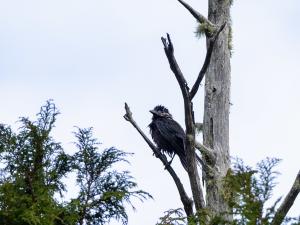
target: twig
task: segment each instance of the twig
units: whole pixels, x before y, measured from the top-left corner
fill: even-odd
[[[169,62],[170,67],[176,78],[180,86],[182,93],[185,97],[188,97],[189,89],[186,81],[174,56],[174,48],[169,34],[167,32],[167,39],[163,37],[161,37],[162,42],[164,46],[164,50],[166,55]]]
[[[193,215],[193,202],[188,196],[186,193],[184,188],[179,178],[169,163],[165,155],[160,152],[160,151],[149,139],[139,127],[132,117],[132,113],[127,103],[125,103],[125,109],[126,113],[124,116],[125,120],[126,120],[131,123],[140,134],[152,150],[157,158],[159,158],[165,167],[165,168],[169,173],[172,177],[177,187],[182,202],[184,206],[185,211],[188,217]]]
[[[132,116],[132,112],[131,112],[129,107],[127,103],[125,103],[125,108],[126,114],[124,116],[125,120],[126,120],[132,124],[141,135],[149,146],[153,151],[156,157],[161,157],[161,159],[164,165],[166,166],[168,163],[167,159],[166,158],[156,147],[148,138],[144,133],[139,127],[134,120]]]
[[[190,93],[190,99],[193,99],[197,92],[201,82],[202,81],[210,63],[212,52],[216,41],[220,33],[224,28],[226,25],[226,23],[224,23],[218,30],[215,34],[211,39],[211,41],[209,41],[209,46],[207,50],[206,56],[204,62],[204,63],[200,71],[196,81]]]
[[[289,192],[280,206],[275,214],[275,215],[272,222],[271,221],[271,225],[278,225],[282,224],[283,221],[289,210],[293,204],[296,198],[300,191],[300,169],[293,184]]]

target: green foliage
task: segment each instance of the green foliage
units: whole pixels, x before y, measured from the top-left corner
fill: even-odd
[[[165,212],[165,216],[161,217],[160,222],[156,225],[179,225],[183,224],[194,225],[202,224],[209,225],[230,225],[254,225],[258,224],[263,225],[270,225],[275,213],[281,198],[278,198],[274,203],[269,206],[269,202],[272,197],[273,191],[276,184],[276,179],[279,173],[273,169],[279,164],[280,160],[275,158],[267,158],[257,164],[255,169],[245,165],[243,161],[237,158],[228,172],[224,180],[224,185],[223,196],[228,202],[233,211],[229,214],[233,214],[234,218],[232,222],[224,221],[222,213],[213,217],[212,214],[209,210],[204,208],[191,217],[187,218],[183,215],[183,209],[170,210]],[[300,217],[298,218],[286,218],[284,224],[300,225]]]
[[[277,206],[281,199],[281,197],[276,200],[272,205],[266,208],[266,203],[271,199],[276,182],[276,179],[279,173],[273,169],[279,164],[280,160],[276,158],[267,158],[257,164],[255,169],[245,165],[242,160],[238,159],[235,160],[232,170],[229,170],[227,175],[224,181],[225,183],[224,197],[229,203],[233,210],[234,218],[233,224],[237,225],[252,224],[256,224],[269,225],[275,214]],[[286,221],[291,221],[293,218],[287,218]]]
[[[196,212],[195,215],[188,217],[188,218],[184,216],[183,209],[181,208],[176,208],[178,209],[173,209],[166,211],[164,216],[160,218],[158,223],[155,225],[185,225],[183,224],[194,225],[202,224],[209,225],[224,225],[229,223],[220,216],[216,216],[212,217],[212,213],[206,208]]]
[[[76,145],[79,150],[74,156],[74,167],[77,174],[77,182],[80,188],[79,197],[72,203],[76,205],[79,216],[80,214],[79,223],[82,224],[103,224],[107,223],[113,218],[119,220],[126,225],[128,220],[124,203],[128,203],[134,208],[131,202],[132,197],[136,197],[143,201],[144,200],[152,197],[148,193],[141,190],[136,190],[137,186],[136,182],[134,182],[128,171],[119,172],[111,167],[118,162],[128,162],[125,158],[128,154],[115,148],[110,148],[103,150],[100,154],[98,151],[98,146],[99,144],[96,139],[92,137],[92,128],[86,129],[78,129],[75,135],[78,141]]]
[[[225,181],[224,197],[229,203],[230,207],[232,207],[234,215],[238,215],[238,219],[235,219],[235,224],[268,224],[274,214],[274,210],[277,204],[281,200],[276,201],[274,205],[264,210],[264,204],[271,198],[273,189],[275,186],[275,179],[278,173],[273,171],[274,167],[278,164],[280,160],[267,158],[267,159],[258,163],[255,170],[248,166],[245,166],[242,160],[238,159],[236,161],[233,165],[233,169],[228,171]]]
[[[184,213],[182,208],[178,208],[176,209],[171,209],[167,211],[164,212],[165,215],[162,217],[160,217],[160,221],[155,225],[182,225],[186,224],[186,217],[184,217]]]
[[[59,113],[52,101],[47,101],[46,105],[41,108],[36,121],[32,121],[27,118],[23,117],[18,121],[21,123],[18,133],[14,133],[9,126],[0,125],[0,159],[3,166],[1,169],[0,188],[0,220],[1,224],[44,224],[42,225],[52,224],[59,213],[59,205],[53,197],[54,193],[61,193],[66,189],[60,179],[71,169],[68,165],[68,156],[64,153],[60,144],[54,141],[50,134],[55,122],[56,117]]]
[[[67,155],[60,144],[52,138],[51,133],[59,113],[53,102],[49,100],[40,110],[35,121],[22,117],[19,121],[21,125],[17,133],[13,132],[10,126],[0,124],[0,224],[7,225],[56,225],[95,224],[107,224],[112,218],[119,220],[126,225],[128,220],[124,204],[130,204],[133,197],[144,200],[152,197],[148,193],[137,189],[137,185],[128,171],[118,171],[113,168],[117,162],[127,162],[126,158],[129,154],[114,148],[105,149],[99,154],[97,141],[92,136],[92,129],[79,129],[75,134],[77,140],[76,144],[78,151],[72,156]],[[73,171],[77,173],[77,183],[80,189],[78,197],[68,202],[61,202],[58,196],[62,197],[67,188],[61,179]]]

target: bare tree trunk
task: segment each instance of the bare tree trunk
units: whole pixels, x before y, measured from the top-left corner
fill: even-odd
[[[230,97],[230,71],[231,73],[230,62],[229,36],[230,28],[230,0],[209,0],[209,4],[208,17],[209,21],[215,24],[220,25],[226,22],[228,25],[218,38],[213,51],[210,65],[205,78],[205,101],[204,110],[203,133],[203,141],[204,145],[215,150],[216,154],[216,164],[212,165],[207,158],[205,160],[208,165],[214,166],[213,173],[207,175],[206,189],[207,191],[207,207],[212,210],[213,214],[218,214],[229,211],[229,207],[222,196],[222,179],[226,174],[230,166],[229,143],[229,119]],[[230,219],[232,217],[230,216],[224,218]]]

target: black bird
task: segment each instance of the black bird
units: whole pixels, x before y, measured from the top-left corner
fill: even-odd
[[[167,153],[172,158],[170,162],[171,163],[176,153],[178,155],[183,166],[187,171],[187,164],[185,148],[185,133],[183,129],[172,117],[167,108],[161,105],[157,105],[154,109],[149,111],[153,114],[152,121],[149,125],[152,138],[158,147],[163,153]]]

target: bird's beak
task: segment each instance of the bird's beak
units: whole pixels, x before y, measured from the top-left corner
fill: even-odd
[[[158,113],[154,110],[152,110],[148,111],[154,115],[158,115]]]

